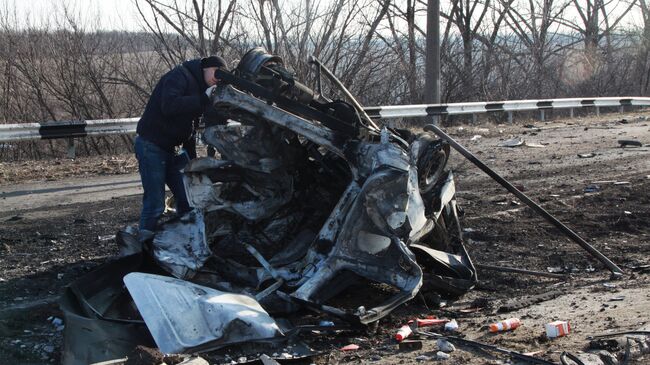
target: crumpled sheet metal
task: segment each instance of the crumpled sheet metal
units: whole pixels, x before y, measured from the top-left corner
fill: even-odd
[[[84,365],[126,357],[138,344],[150,347],[155,345],[145,325],[128,303],[129,299],[122,281],[123,275],[142,267],[142,254],[135,254],[107,262],[73,282],[62,293],[59,304],[65,320],[64,341],[61,351],[61,365]]]
[[[429,138],[419,138],[411,147],[396,141],[387,129],[381,131],[380,140],[359,140],[349,144],[325,143],[322,138],[328,135],[328,130],[233,89],[225,85],[214,101],[215,105],[240,110],[239,115],[248,115],[248,124],[259,125],[259,130],[274,130],[273,124],[286,127],[302,138],[316,143],[320,149],[329,150],[347,163],[352,180],[338,199],[338,203],[321,227],[317,238],[300,261],[273,268],[285,283],[284,287],[294,299],[304,303],[321,305],[329,300],[344,284],[338,276],[351,272],[370,281],[387,284],[400,291],[383,303],[359,315],[357,319],[362,323],[369,323],[384,316],[397,306],[413,298],[421,286],[423,277],[422,271],[408,245],[418,241],[434,229],[440,229],[436,222],[453,199],[455,191],[451,174],[440,179],[447,158],[442,145]],[[262,156],[251,141],[241,137],[243,133],[241,125],[211,127],[206,130],[206,141],[224,151],[242,171],[251,170],[259,174],[258,159]],[[431,161],[426,167],[430,174],[426,192],[430,192],[439,182],[444,185],[436,199],[439,203],[433,214],[425,215],[425,204],[421,194],[422,178],[418,174],[418,166],[422,160]],[[261,150],[268,150],[266,136],[252,131],[247,125],[248,136],[262,140]],[[282,156],[282,150],[275,147],[276,155],[264,156],[279,161],[292,161],[294,156]],[[269,279],[268,270],[259,268],[258,275],[259,283]],[[227,143],[240,143],[246,140],[246,144],[235,148],[235,153],[224,149]],[[200,181],[200,190],[205,188],[204,179],[194,176],[192,181]],[[293,167],[290,162],[281,171],[291,172]],[[297,189],[295,194],[310,193]],[[208,169],[202,172],[210,176]],[[189,183],[188,191],[194,187]]]
[[[153,257],[160,266],[177,278],[188,279],[194,276],[212,254],[208,246],[206,238],[204,218],[203,213],[199,210],[195,209],[180,217],[177,217],[165,223],[162,229],[156,232],[153,241]]]
[[[266,123],[253,123],[245,124],[232,121],[225,125],[217,125],[206,128],[203,138],[218,150],[222,159],[221,166],[231,165],[239,177],[239,181],[230,183],[231,185],[238,184],[244,194],[233,202],[209,191],[210,184],[219,183],[227,174],[213,174],[207,178],[199,172],[208,170],[209,166],[219,164],[218,160],[208,161],[201,159],[191,163],[185,170],[186,175],[185,182],[190,201],[196,207],[208,207],[212,210],[223,209],[237,214],[251,221],[255,221],[267,218],[289,202],[293,194],[293,177],[288,171],[294,163],[296,152],[295,147],[285,142],[285,132]]]
[[[257,301],[246,295],[228,293],[182,280],[157,275],[141,273],[130,273],[124,277],[124,282],[148,328],[162,353],[183,353],[203,351],[215,349],[232,344],[270,339],[283,335],[277,324],[260,305]]]
[[[364,313],[359,313],[359,321],[367,324],[384,316],[397,306],[413,298],[422,284],[422,271],[415,260],[415,256],[405,244],[412,232],[417,232],[425,226],[427,220],[424,214],[423,202],[417,190],[417,173],[408,163],[408,156],[395,146],[383,143],[379,145],[363,146],[359,155],[361,160],[359,172],[368,175],[352,202],[344,205],[346,209],[336,212],[343,217],[333,248],[326,257],[311,255],[319,260],[306,265],[316,268],[291,296],[302,301],[319,303],[329,299],[319,297],[324,288],[332,283],[342,271],[347,270],[372,281],[388,284],[401,291],[376,308],[370,308]],[[329,231],[331,225],[326,223],[324,230]],[[327,235],[327,232],[321,232],[321,237]],[[357,190],[349,187],[348,192]]]

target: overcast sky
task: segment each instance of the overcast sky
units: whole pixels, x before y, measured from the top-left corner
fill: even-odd
[[[58,12],[62,12],[63,8],[62,4],[66,2],[73,14],[77,15],[74,19],[80,19],[84,22],[92,22],[92,24],[98,24],[100,29],[109,30],[126,30],[131,31],[140,30],[140,26],[138,20],[139,15],[135,6],[132,0],[14,0],[0,0],[0,3],[5,3],[4,7],[11,13],[15,12],[19,21],[25,24],[39,24],[44,20],[48,20],[49,16]]]
[[[2,5],[0,9],[16,15],[19,27],[24,27],[29,24],[33,25],[41,24],[45,21],[57,19],[50,15],[62,12],[63,4],[68,4],[68,8],[76,15],[74,19],[89,23],[86,29],[92,29],[137,31],[142,29],[139,22],[139,15],[133,0],[0,0]],[[634,11],[628,14],[621,24],[627,26],[634,24],[641,24],[639,10]],[[425,23],[424,12],[418,20],[422,27]],[[620,2],[617,7],[618,12],[625,8],[625,3]],[[577,12],[567,14],[568,18],[577,18]],[[442,0],[441,5],[444,9],[449,2]],[[319,0],[324,4],[332,0]],[[291,2],[300,0],[283,0]],[[394,0],[398,3],[404,0]]]

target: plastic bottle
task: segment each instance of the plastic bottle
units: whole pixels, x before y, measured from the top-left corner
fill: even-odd
[[[517,318],[510,318],[499,322],[490,324],[489,327],[489,331],[493,333],[504,331],[513,330],[517,328],[521,325],[521,321]]]
[[[400,342],[412,334],[412,330],[409,324],[404,324],[406,325],[401,326],[395,336],[395,339]]]

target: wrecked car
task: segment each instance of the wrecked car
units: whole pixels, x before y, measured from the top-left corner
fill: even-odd
[[[203,157],[191,161],[183,172],[188,199],[194,210],[183,216],[163,220],[151,241],[144,244],[142,254],[134,235],[118,233],[118,241],[137,253],[107,264],[69,288],[62,303],[66,318],[64,363],[69,364],[106,360],[124,354],[126,343],[136,337],[169,353],[199,353],[242,342],[262,341],[280,337],[292,331],[291,326],[276,323],[277,319],[304,310],[316,311],[360,328],[375,322],[415,296],[422,287],[445,296],[459,296],[472,288],[478,278],[463,244],[453,174],[446,167],[450,146],[432,135],[379,126],[355,105],[324,96],[321,90],[313,90],[296,80],[279,58],[258,47],[248,52],[233,71],[218,70],[216,75],[221,81],[211,97],[214,109],[228,121],[205,128],[202,139],[217,150],[221,158]],[[365,293],[339,300],[348,287],[362,284]],[[114,348],[99,353],[75,348],[81,343]],[[125,327],[125,336],[104,328],[102,322]]]

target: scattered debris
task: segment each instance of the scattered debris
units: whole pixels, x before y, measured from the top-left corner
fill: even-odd
[[[543,143],[525,142],[524,141],[524,146],[532,148],[544,148],[547,146]]]
[[[514,330],[521,326],[521,321],[517,318],[508,318],[508,319],[495,323],[490,324],[489,327],[489,331],[493,333]]]
[[[398,341],[402,341],[411,335],[412,333],[411,325],[407,324],[401,326],[395,335],[395,339]]]
[[[446,323],[444,327],[444,330],[448,332],[454,332],[458,330],[459,328],[459,326],[456,320],[454,319],[452,319],[452,320]]]
[[[528,307],[533,305],[539,303],[557,298],[563,294],[560,290],[552,290],[541,294],[531,296],[527,296],[522,298],[514,298],[509,300],[498,308],[497,313],[503,313],[510,312]]]
[[[569,323],[565,321],[555,321],[550,323],[545,324],[546,336],[549,338],[563,337],[569,334],[571,328]]]
[[[476,141],[481,138],[483,137],[480,135],[475,135],[471,137],[470,140],[471,141]]]
[[[265,354],[262,354],[259,358],[259,359],[262,364],[263,365],[280,365],[280,363],[272,358]]]
[[[591,184],[584,188],[584,192],[587,193],[592,193],[600,191],[600,186],[593,184]]]
[[[610,301],[623,301],[625,298],[625,296],[615,296],[617,297],[613,297],[608,300]]]
[[[446,353],[455,351],[455,346],[448,341],[444,339],[440,338],[441,339],[437,339],[436,344],[439,350]]]
[[[549,273],[537,271],[515,268],[502,266],[498,266],[482,264],[477,264],[474,266],[480,269],[501,272],[510,272],[528,275],[548,277],[560,279],[567,279],[568,276],[562,274],[554,273],[554,271],[549,271]],[[562,272],[564,271],[560,267],[558,272]],[[547,268],[554,270],[558,268]]]
[[[507,147],[512,148],[521,146],[525,143],[524,140],[519,137],[515,137],[504,141],[499,144],[498,143],[498,147]]]
[[[580,158],[592,158],[596,156],[596,154],[594,153],[589,153],[585,154],[578,154],[576,155]]]
[[[442,351],[438,351],[436,354],[436,359],[439,360],[446,360],[450,358],[450,355]]]
[[[493,351],[511,356],[513,358],[536,364],[552,365],[556,365],[555,363],[539,358],[531,356],[515,351],[484,343],[477,341],[459,337],[457,336],[449,336],[421,330],[417,330],[417,334],[423,336],[435,339],[443,338],[448,341],[454,343],[458,346],[466,346],[483,350]]]
[[[358,345],[354,344],[350,344],[345,346],[341,348],[340,349],[340,350],[345,352],[346,351],[354,351],[359,349],[361,347]]]
[[[180,365],[210,365],[210,363],[204,359],[200,357],[194,357],[186,359],[185,360],[177,364]]]
[[[644,145],[640,142],[635,140],[618,140],[618,142],[621,148],[628,147],[641,147]]]
[[[411,351],[418,350],[422,349],[422,341],[412,340],[403,340],[405,341],[401,341],[398,345],[399,350],[404,351]]]
[[[19,215],[15,215],[5,220],[6,222],[22,220],[25,217],[23,217]]]

